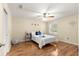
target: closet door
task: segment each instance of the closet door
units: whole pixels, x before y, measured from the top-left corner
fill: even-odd
[[[6,55],[7,50],[7,46],[8,38],[9,37],[8,34],[8,18],[7,11],[3,8],[3,4],[1,4],[1,8],[2,6],[0,13],[1,20],[0,18],[1,21],[2,19],[0,28],[2,29],[1,32],[2,32],[1,35],[2,39],[1,37],[1,44],[4,45],[0,47],[0,55]]]
[[[7,4],[1,4],[1,6],[2,8],[0,8],[0,20],[1,22],[0,22],[0,29],[2,29],[2,30],[0,30],[0,33],[2,33],[0,34],[1,36],[0,37],[1,37],[0,43],[4,45],[0,47],[0,55],[6,55],[8,51],[9,52],[10,49],[10,38],[9,38],[9,11],[8,10]],[[2,17],[2,18],[1,18]],[[2,20],[2,21],[1,20]]]
[[[6,44],[6,42],[8,39],[8,17],[7,12],[4,8],[3,10],[3,43]]]
[[[6,10],[6,9],[3,8],[3,44],[5,45],[4,48],[4,55],[6,55],[6,53],[8,50],[8,44],[7,44],[9,41],[8,28],[8,14]]]

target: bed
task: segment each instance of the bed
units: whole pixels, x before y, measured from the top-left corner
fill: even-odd
[[[32,40],[36,42],[37,43],[38,43],[40,49],[45,45],[47,44],[55,41],[55,36],[51,35],[34,35],[33,33],[32,38]]]

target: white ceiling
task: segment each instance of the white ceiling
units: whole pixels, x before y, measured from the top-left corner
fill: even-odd
[[[15,17],[25,18],[32,19],[38,19],[36,20],[41,19],[38,15],[45,12],[47,13],[51,13],[54,17],[55,15],[54,19],[57,19],[61,17],[72,15],[74,15],[78,13],[78,4],[76,3],[10,3],[9,5],[8,3],[12,16]],[[22,5],[23,5],[23,9],[21,9],[17,6]]]

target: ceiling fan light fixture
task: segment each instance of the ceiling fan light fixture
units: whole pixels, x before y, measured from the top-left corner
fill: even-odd
[[[44,22],[45,20],[46,22],[47,18],[42,18]]]
[[[43,17],[43,21],[49,21],[53,20],[54,16],[50,16],[46,17]]]
[[[47,13],[43,13],[43,17],[46,18]]]

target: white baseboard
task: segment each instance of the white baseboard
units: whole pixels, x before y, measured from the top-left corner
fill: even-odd
[[[79,44],[75,43],[68,42],[63,40],[58,40],[64,42],[75,45],[79,45]]]

